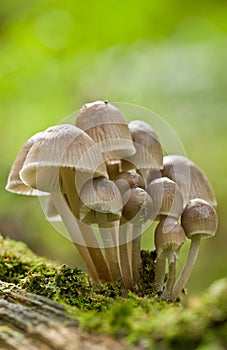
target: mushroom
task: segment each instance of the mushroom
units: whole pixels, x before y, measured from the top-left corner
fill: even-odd
[[[205,174],[190,160],[183,156],[179,155],[171,155],[163,157],[163,166],[162,175],[167,177],[176,182],[180,189],[183,196],[184,202],[184,207],[188,201],[194,198],[200,198],[205,200],[211,204],[212,206],[216,206],[217,204],[215,196],[211,186]]]
[[[148,186],[147,190],[153,200],[154,204],[155,211],[157,215],[155,220],[160,220],[164,218],[174,218],[175,221],[168,221],[168,228],[170,231],[170,225],[172,222],[174,228],[176,219],[177,221],[181,215],[183,211],[183,198],[179,188],[175,182],[165,177],[154,179]],[[166,257],[162,255],[158,254],[156,259],[155,280],[155,285],[158,291],[162,291],[165,276],[166,264]],[[174,269],[176,269],[175,263],[173,266],[169,261],[168,265],[169,271],[168,275],[168,279],[171,278]]]
[[[122,162],[122,169],[127,170],[131,168],[135,168],[140,170],[143,175],[145,179],[145,183],[147,183],[147,179],[150,169],[156,170],[160,170],[163,166],[162,162],[163,158],[162,149],[160,142],[156,133],[152,127],[144,121],[138,120],[134,120],[129,123],[129,128],[136,151],[134,154],[127,157]]]
[[[133,289],[133,282],[131,272],[131,265],[132,261],[131,256],[132,256],[131,241],[130,236],[132,225],[126,221],[122,215],[120,220],[119,227],[119,239],[120,243],[119,248],[120,261],[121,265],[122,277],[125,288],[131,290]],[[143,189],[145,185],[143,179],[137,172],[133,171],[123,172],[118,175],[115,180],[115,183],[119,189],[122,195],[126,192],[131,188],[139,187]]]
[[[122,213],[122,216],[126,222],[131,222],[133,230],[132,241],[132,274],[134,283],[138,283],[140,276],[141,263],[140,250],[141,244],[142,226],[149,220],[153,220],[156,215],[154,213],[153,201],[147,191],[139,187],[131,188],[123,194],[123,201],[124,205]],[[128,251],[126,243],[128,238],[124,231],[123,221],[120,227],[120,231],[119,235],[120,239],[120,244],[122,244],[122,247],[120,251],[121,265],[124,272],[124,266],[129,266],[127,261],[128,257]],[[126,288],[131,289],[129,275],[123,274],[124,281]]]
[[[164,292],[162,293],[162,297],[165,301],[169,299],[172,292],[175,281],[176,275],[176,261],[178,257],[179,251],[181,247],[186,241],[186,237],[182,226],[178,223],[176,219],[168,217],[161,220],[157,226],[155,230],[155,247],[157,254],[157,261],[159,262],[156,266],[156,274],[155,287],[157,291],[162,291],[164,280],[164,275],[162,272],[162,265],[159,263],[168,260],[169,271],[167,283]],[[159,274],[157,270],[161,267],[161,273]],[[160,279],[157,278],[160,276]]]
[[[181,192],[179,188],[175,182],[166,177],[161,177],[163,178],[158,178],[152,181],[147,187],[147,191],[150,195],[152,197],[157,215],[156,220],[160,219],[161,217],[166,216],[172,217],[178,219],[181,215],[183,211],[183,198]]]
[[[108,266],[112,279],[116,281],[121,280],[121,274],[118,260],[117,245],[118,245],[115,227],[111,227],[111,223],[119,220],[121,216],[122,204],[122,198],[117,186],[110,180],[103,177],[100,177],[89,180],[82,188],[80,194],[81,203],[80,208],[81,215],[84,214],[83,221],[88,224],[92,224],[97,223],[99,227],[104,246],[105,253]],[[99,268],[104,269],[105,265]]]
[[[78,208],[78,192],[76,186],[77,184],[76,177],[82,173],[85,178],[95,176],[107,176],[106,170],[103,157],[97,145],[87,134],[75,126],[68,124],[63,124],[48,128],[36,140],[30,149],[20,172],[20,177],[25,184],[31,187],[51,194],[54,204],[64,223],[68,231],[70,236],[86,264],[89,271],[94,281],[99,280],[95,266],[96,262],[90,255],[94,252],[87,246],[86,237],[86,232],[81,233],[78,219],[79,215]]]
[[[128,125],[119,109],[114,106],[106,101],[96,101],[96,102],[85,104],[81,109],[76,119],[76,126],[80,128],[86,132],[95,142],[99,144],[101,150],[107,163],[107,164],[114,160],[118,160],[131,155],[136,152],[132,140]]]
[[[197,198],[189,201],[186,206],[182,215],[181,223],[186,235],[191,241],[189,252],[187,258],[174,286],[173,292],[170,299],[171,301],[175,301],[186,284],[189,278],[197,258],[199,250],[201,238],[209,238],[214,236],[216,232],[217,228],[218,222],[217,214],[214,208],[206,201],[202,199]]]

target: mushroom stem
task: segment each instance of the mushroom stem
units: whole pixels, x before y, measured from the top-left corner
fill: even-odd
[[[111,275],[112,279],[115,281],[120,281],[121,279],[121,275],[119,263],[118,258],[117,246],[116,237],[116,232],[115,227],[110,228],[110,224],[108,221],[108,214],[104,213],[96,212],[96,218],[101,234],[104,246],[107,264],[109,268]]]
[[[69,235],[86,265],[89,272],[94,282],[97,283],[100,281],[97,272],[84,241],[84,239],[82,235],[78,224],[76,219],[73,215],[68,206],[61,192],[55,192],[51,194],[55,206],[62,219],[63,222],[69,234]],[[81,244],[75,243],[79,241],[81,242]]]
[[[176,299],[179,295],[182,290],[185,286],[189,278],[193,268],[197,259],[198,254],[200,246],[200,239],[201,241],[200,235],[196,235],[191,238],[191,242],[187,258],[183,267],[177,279],[173,289],[173,292],[170,298],[170,301],[175,301]]]
[[[133,231],[132,250],[132,272],[134,284],[138,282],[140,278],[141,262],[141,257],[140,253],[141,245],[142,225],[140,224],[133,224]]]
[[[163,286],[165,277],[166,261],[166,258],[160,257],[159,256],[156,258],[155,273],[155,290],[160,292],[163,290]]]
[[[89,225],[85,225],[78,220],[78,226],[81,233],[84,239],[85,245],[93,263],[98,275],[100,279],[106,281],[110,281],[110,274],[106,263],[101,250],[99,247],[93,231]],[[61,191],[66,194],[66,199],[71,210],[73,214],[76,218],[79,218],[79,196],[76,187],[75,168],[65,168],[60,168],[61,187]]]
[[[131,272],[130,261],[130,252],[128,238],[129,232],[131,228],[131,225],[122,217],[120,221],[119,232],[119,246],[120,264],[122,275],[122,279],[124,286],[126,290],[133,290],[134,289],[132,276]]]
[[[161,296],[162,299],[165,300],[169,300],[173,291],[174,286],[176,279],[176,255],[174,255],[172,260],[168,259],[168,276],[166,286]]]
[[[92,227],[83,223],[79,221],[78,224],[79,226],[87,246],[88,251],[95,266],[97,272],[101,281],[111,281],[111,277],[110,272],[102,252],[99,246],[98,245],[98,241],[97,241]]]

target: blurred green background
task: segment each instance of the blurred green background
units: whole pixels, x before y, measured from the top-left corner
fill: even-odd
[[[157,112],[172,126],[184,145],[187,154],[207,175],[214,188],[218,200],[219,228],[216,238],[203,241],[199,258],[188,285],[191,292],[201,292],[215,279],[227,275],[227,222],[225,217],[227,208],[227,161],[226,157],[227,141],[227,2],[222,0],[189,2],[180,0],[139,1],[129,0],[118,2],[111,0],[107,2],[102,1],[42,0],[36,1],[20,0],[0,1],[0,137],[1,143],[0,192],[0,232],[5,236],[9,236],[27,242],[32,249],[39,254],[73,266],[77,264],[82,265],[72,244],[55,231],[45,219],[37,198],[29,198],[8,193],[4,189],[10,167],[23,143],[33,134],[59,122],[67,115],[80,108],[82,104],[98,99],[139,104]],[[152,248],[152,238],[145,234],[144,247]],[[184,263],[181,255],[179,262],[179,268]]]

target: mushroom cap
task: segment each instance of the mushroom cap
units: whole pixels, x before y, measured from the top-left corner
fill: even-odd
[[[163,157],[162,148],[160,142],[156,133],[152,127],[145,122],[140,120],[135,120],[128,123],[129,128],[136,151],[134,154],[126,158],[126,160],[133,164],[135,164],[136,168],[141,169],[151,169],[149,168],[157,169],[161,169],[163,166]]]
[[[218,221],[217,213],[210,203],[202,199],[196,198],[189,201],[186,206],[182,215],[181,219],[181,223],[187,237],[191,239],[194,236],[199,236],[202,238],[206,238],[213,237],[217,231]]]
[[[43,192],[33,188],[23,182],[19,174],[22,168],[28,153],[30,149],[33,145],[35,141],[39,138],[42,133],[40,132],[29,138],[20,150],[16,157],[16,158],[12,166],[10,171],[5,189],[10,192],[19,194],[36,196],[45,195],[47,194]]]
[[[186,239],[185,233],[183,228],[182,227],[176,220],[176,219],[168,217],[169,218],[162,219],[158,224],[155,230],[155,234],[154,238],[155,246],[157,253],[159,257],[163,255],[168,254],[168,251],[173,250],[171,251],[176,251],[185,243]]]
[[[137,173],[138,172],[132,171],[128,171],[130,172],[123,172],[118,175],[114,181],[117,186],[122,194],[124,193],[131,188],[138,187],[145,189],[145,184],[142,176]]]
[[[82,188],[80,194],[80,202],[81,200],[80,211],[81,215],[85,217],[84,221],[88,223],[90,217],[90,223],[95,223],[95,212],[107,214],[110,221],[116,220],[120,218],[123,204],[122,199],[120,192],[118,188],[113,181],[103,177],[99,177],[87,181]]]
[[[123,201],[124,205],[123,208],[122,215],[125,219],[125,220],[129,221],[134,224],[143,224],[147,221],[149,220],[153,220],[156,215],[154,212],[154,207],[152,198],[150,196],[147,191],[139,187],[133,187],[135,188],[131,188],[123,194]]]
[[[147,191],[153,199],[156,213],[158,213],[157,220],[161,216],[169,216],[178,219],[181,215],[183,211],[183,198],[181,192],[179,188],[175,182],[166,177],[162,177],[154,180],[147,186]]]
[[[86,132],[95,142],[99,144],[102,151],[106,160],[115,159],[126,157],[136,152],[132,141],[131,136],[128,125],[119,109],[107,102],[100,101],[96,101],[96,102],[85,104],[81,109],[77,117],[76,122],[76,126],[80,128]]]
[[[103,157],[97,144],[83,131],[71,124],[60,124],[46,129],[37,139],[32,146],[29,151],[23,166],[20,172],[20,176],[23,182],[31,187],[36,188],[42,191],[51,192],[58,190],[59,172],[59,167],[68,167],[73,168],[85,173],[93,174],[97,176],[107,176],[106,168],[105,166]]]
[[[182,193],[184,201],[184,207],[188,201],[194,198],[200,198],[205,200],[211,204],[211,205],[216,206],[217,204],[214,192],[205,174],[190,160],[183,156],[179,155],[171,155],[163,157],[163,167],[162,174],[167,177],[176,182],[180,189]]]

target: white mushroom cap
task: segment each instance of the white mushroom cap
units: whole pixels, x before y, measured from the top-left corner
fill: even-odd
[[[205,200],[211,204],[211,205],[216,206],[217,204],[214,192],[205,174],[190,160],[183,156],[179,155],[171,155],[163,157],[163,163],[164,167],[162,171],[163,176],[165,176],[176,182],[180,189],[182,193],[184,201],[184,207],[188,201],[194,198],[200,198]]]
[[[100,101],[96,101],[96,102],[85,104],[81,109],[77,117],[76,122],[76,126],[84,130],[95,142],[100,144],[100,147],[103,153],[106,160],[115,159],[126,157],[135,153],[135,149],[132,141],[131,136],[128,125],[119,109],[107,102]]]
[[[36,140],[41,136],[42,132],[39,132],[34,135],[28,139],[19,152],[12,166],[10,171],[5,189],[11,192],[24,195],[29,195],[36,196],[45,195],[47,194],[31,187],[23,182],[19,174],[23,166],[28,153],[30,149],[33,145]]]
[[[136,150],[135,154],[131,156],[126,158],[126,160],[135,165],[139,169],[151,169],[149,168],[157,169],[161,169],[163,166],[163,157],[162,148],[160,142],[156,133],[152,127],[145,122],[140,120],[136,120],[130,122],[128,126],[131,133],[133,142]]]
[[[83,131],[71,124],[61,124],[49,128],[43,132],[30,149],[27,156],[22,169],[20,172],[20,177],[25,184],[43,191],[50,192],[56,191],[58,189],[59,173],[59,167],[67,167],[76,169],[82,172],[93,174],[97,176],[107,176],[106,168],[105,166],[103,157],[97,144]]]

